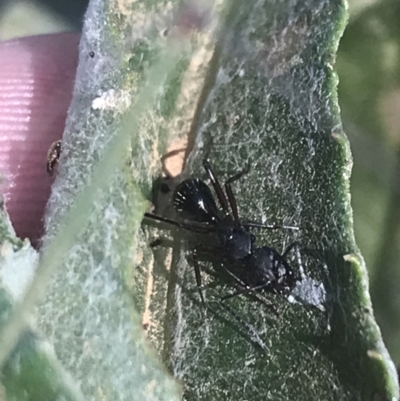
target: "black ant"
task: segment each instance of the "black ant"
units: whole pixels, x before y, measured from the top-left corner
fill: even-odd
[[[212,240],[216,243],[211,248],[219,251],[223,269],[242,288],[234,293],[222,297],[221,301],[246,293],[256,293],[261,292],[285,295],[289,295],[299,280],[286,260],[288,253],[298,246],[297,242],[291,243],[282,255],[273,248],[265,246],[260,247],[256,245],[256,237],[250,230],[251,228],[270,229],[299,229],[291,226],[268,225],[254,222],[242,222],[239,217],[237,203],[233,193],[231,184],[241,178],[249,169],[244,170],[225,181],[224,191],[208,160],[204,158],[203,166],[218,198],[221,210],[217,206],[210,188],[204,181],[196,178],[186,179],[177,186],[172,197],[173,206],[182,220],[180,222],[146,212],[145,217],[172,225],[202,235],[206,244]],[[205,304],[202,288],[200,269],[197,258],[197,254],[202,245],[195,245],[192,250],[192,256],[194,264],[196,280],[201,300]],[[262,347],[267,348],[253,327],[245,322],[230,308],[224,303],[224,307],[250,331]]]
[[[58,162],[62,152],[62,141],[60,140],[56,140],[58,141],[53,142],[50,147],[47,154],[47,162],[46,164],[47,172],[49,176],[53,176],[56,171],[57,173],[57,170]]]

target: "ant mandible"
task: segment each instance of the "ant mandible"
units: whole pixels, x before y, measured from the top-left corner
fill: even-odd
[[[222,210],[218,208],[210,188],[204,181],[196,178],[187,179],[178,184],[172,196],[172,203],[178,215],[184,220],[180,222],[150,213],[145,213],[145,217],[179,227],[180,228],[206,236],[212,234],[216,235],[217,243],[215,247],[221,250],[222,267],[242,289],[221,299],[225,300],[241,294],[252,292],[262,292],[289,295],[299,280],[286,260],[287,254],[299,245],[295,241],[281,254],[274,248],[256,245],[256,237],[250,230],[251,228],[270,229],[298,229],[298,227],[273,225],[249,222],[243,223],[239,217],[237,203],[233,193],[231,184],[239,179],[248,172],[248,168],[230,178],[226,181],[223,189],[208,160],[204,158],[203,166],[211,182]],[[196,280],[202,303],[205,304],[202,288],[200,269],[197,259],[197,250],[195,246],[192,251]]]

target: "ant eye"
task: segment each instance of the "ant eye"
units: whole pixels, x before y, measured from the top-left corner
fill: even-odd
[[[160,185],[160,189],[161,193],[166,194],[170,192],[171,190],[167,183],[163,183]]]

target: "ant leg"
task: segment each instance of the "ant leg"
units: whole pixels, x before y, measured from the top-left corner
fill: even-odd
[[[236,181],[240,179],[243,175],[248,173],[250,170],[250,165],[248,165],[243,171],[239,173],[228,179],[225,183],[225,189],[228,199],[229,203],[231,207],[235,222],[239,222],[239,218],[238,211],[237,203],[235,197],[233,193],[231,184]]]
[[[293,242],[288,246],[282,255],[282,256],[285,260],[287,256],[293,249],[296,249],[296,253],[297,261],[299,266],[300,274],[300,278],[303,279],[304,277],[304,271],[300,253],[299,249],[300,247],[300,243],[298,242]]]
[[[202,233],[206,234],[215,231],[215,228],[211,227],[207,227],[203,225],[200,223],[193,222],[187,223],[181,222],[181,223],[174,220],[146,212],[143,217],[161,222],[193,232]]]
[[[248,222],[250,223],[245,223],[244,226],[247,227],[263,229],[280,229],[295,230],[299,230],[299,228],[295,226],[279,225],[275,225],[277,224],[271,225],[254,222]]]
[[[222,265],[224,269],[239,285],[243,287],[248,287],[246,283],[243,281],[236,275],[226,267],[227,266]]]
[[[247,286],[244,288],[238,290],[233,293],[226,295],[223,298],[222,296],[222,300],[226,300],[231,299],[238,296],[249,293],[259,291],[267,287],[270,283],[266,284],[264,284],[257,286],[253,287]]]
[[[171,219],[156,215],[151,213],[145,212],[144,215],[145,218],[147,218],[161,222],[163,222],[177,227],[184,228],[185,228],[184,225],[178,222]]]
[[[282,255],[282,256],[285,260],[287,256],[294,248],[298,248],[300,246],[299,242],[298,242],[294,241],[296,242],[291,243],[286,249]]]
[[[221,206],[226,216],[230,215],[228,203],[228,201],[219,181],[214,172],[207,158],[206,158],[204,159],[203,160],[203,166],[212,184],[217,196]]]
[[[240,179],[244,175],[249,173],[250,169],[250,164],[248,164],[246,168],[242,171],[231,177],[226,181],[224,185],[229,204],[231,208],[235,222],[239,222],[239,217],[237,204],[236,199],[232,190],[232,183]],[[228,216],[229,212],[227,212],[228,206],[227,200],[222,190],[221,186],[210,165],[207,159],[203,159],[203,165],[212,183],[220,201],[222,207]],[[271,225],[254,222],[244,224],[245,228],[246,227],[265,229],[278,229],[299,230],[299,228],[294,226],[280,225]]]
[[[270,283],[259,285],[261,286],[250,287],[232,272],[227,268],[223,266],[226,272],[243,288],[231,294],[229,294],[223,297],[222,300],[225,300],[233,298],[242,294],[250,293],[255,296],[256,299],[260,301],[269,308],[271,308],[275,315],[279,316],[279,315],[271,303],[268,302],[267,298],[258,292],[258,291],[263,289],[267,287]]]
[[[195,248],[192,253],[192,259],[195,271],[196,282],[198,289],[202,305],[203,305],[204,309],[206,309],[206,303],[204,297],[204,295],[202,290],[201,273],[200,268],[197,257],[197,252]]]
[[[171,175],[167,168],[166,163],[168,159],[175,156],[179,154],[179,153],[186,152],[187,149],[185,148],[181,148],[173,150],[166,154],[161,157],[162,171],[167,177],[171,177]]]
[[[252,325],[248,323],[233,310],[232,308],[225,304],[224,300],[221,299],[220,303],[223,308],[236,320],[243,326],[244,326],[246,330],[249,334],[253,341],[254,341],[264,350],[266,354],[269,354],[269,349],[262,339],[257,331]]]

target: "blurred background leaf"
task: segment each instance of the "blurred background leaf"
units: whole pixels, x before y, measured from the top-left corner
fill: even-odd
[[[398,22],[400,15],[400,3],[396,1],[354,1],[354,10],[350,9],[350,20],[340,44],[338,55],[337,68],[340,79],[339,86],[339,98],[344,128],[350,140],[354,160],[353,173],[351,179],[352,204],[354,209],[355,233],[357,242],[369,268],[371,296],[375,314],[386,344],[396,363],[400,364],[400,190],[400,26]]]

